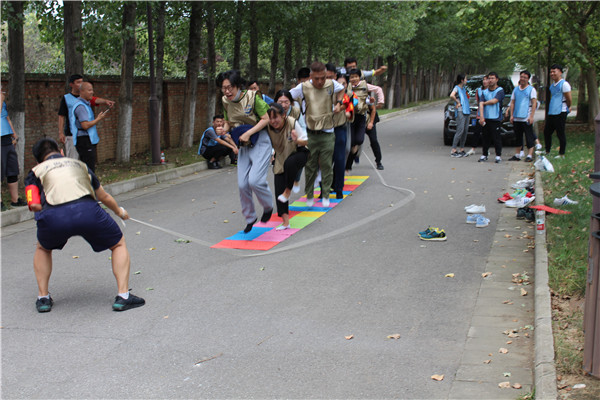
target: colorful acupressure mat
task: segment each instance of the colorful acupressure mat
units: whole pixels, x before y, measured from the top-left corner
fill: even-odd
[[[269,250],[292,235],[313,222],[340,203],[344,199],[336,199],[334,194],[330,195],[330,206],[326,208],[322,206],[322,202],[318,198],[320,194],[320,190],[315,190],[314,194],[315,200],[313,207],[306,207],[306,195],[302,197],[289,205],[290,229],[278,231],[275,228],[283,223],[281,217],[277,216],[275,209],[271,218],[267,223],[257,222],[249,233],[244,233],[242,230],[214,245],[210,248],[225,248],[251,250]],[[344,198],[351,193],[359,186],[368,179],[368,176],[345,176],[343,193]]]

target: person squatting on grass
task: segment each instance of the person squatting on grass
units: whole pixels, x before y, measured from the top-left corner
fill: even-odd
[[[27,203],[30,210],[35,212],[38,242],[33,261],[34,270],[38,285],[38,298],[35,304],[38,312],[50,312],[54,303],[49,292],[49,281],[52,270],[52,250],[61,250],[72,236],[81,236],[90,244],[95,252],[100,252],[110,248],[112,254],[111,259],[113,272],[117,283],[117,294],[112,305],[113,311],[121,311],[145,305],[144,299],[129,293],[130,258],[123,234],[114,220],[98,205],[98,199],[114,213],[124,220],[129,218],[127,211],[118,205],[115,199],[104,190],[95,174],[81,161],[65,157],[60,154],[58,144],[54,139],[45,138],[38,141],[33,147],[33,154],[38,164],[30,171],[25,180]]]

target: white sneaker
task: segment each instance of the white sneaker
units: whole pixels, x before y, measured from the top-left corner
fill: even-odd
[[[473,204],[469,205],[464,207],[465,211],[470,208],[478,206],[479,205]]]
[[[330,199],[328,198],[323,198],[322,201],[322,206],[325,207],[329,207],[330,205]]]
[[[468,156],[476,154],[474,153],[476,152],[472,149],[471,149],[466,153],[465,157]]]
[[[537,150],[541,150],[542,149],[542,145],[539,143],[535,145],[535,149]]]
[[[564,159],[565,157],[565,155],[560,155],[560,154],[556,156],[555,155],[554,159]]]
[[[314,204],[314,198],[311,198],[306,200],[306,206],[308,207],[312,207]]]
[[[536,179],[531,178],[527,178],[529,179],[520,180],[510,186],[513,188],[516,189],[523,189],[534,186],[535,180]]]
[[[466,223],[469,224],[476,224],[478,219],[479,218],[483,216],[480,214],[471,214],[466,216]]]
[[[476,214],[485,213],[486,211],[486,209],[484,205],[475,205],[470,207],[465,210],[468,214]]]
[[[299,184],[294,183],[293,187],[292,188],[292,192],[294,193],[298,193],[300,192],[300,188]]]
[[[277,227],[276,226],[276,231],[280,231],[289,229],[291,227],[289,226],[281,225]]]
[[[479,228],[487,227],[489,224],[490,220],[482,216],[480,216],[476,221],[476,227]]]
[[[535,196],[529,197],[520,196],[516,196],[514,199],[506,201],[504,204],[508,207],[513,208],[522,208],[524,207],[535,200]]]
[[[282,194],[278,196],[277,199],[279,201],[282,203],[287,203],[289,199],[289,198],[286,197]]]
[[[573,200],[569,199],[566,195],[564,197],[560,198],[555,198],[553,203],[558,206],[567,205],[575,205],[579,203],[578,201]]]

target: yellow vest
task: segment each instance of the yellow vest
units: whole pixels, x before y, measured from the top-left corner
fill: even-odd
[[[323,88],[319,89],[315,88],[312,83],[308,81],[303,83],[303,92],[306,105],[305,119],[307,128],[313,130],[320,130],[331,129],[334,127],[333,118],[333,106],[336,96],[334,92],[334,83],[329,79],[327,79]]]
[[[251,90],[245,90],[242,94],[240,99],[236,102],[230,101],[224,95],[222,98],[222,104],[227,113],[227,119],[231,128],[234,128],[245,124],[256,125],[258,118],[254,112],[254,108],[256,92]]]
[[[62,157],[47,160],[35,166],[32,170],[37,178],[42,182],[47,204],[55,206],[79,199],[86,196],[91,196],[95,199],[95,192],[91,184],[91,177],[88,172],[88,168],[84,162],[70,158]]]
[[[284,120],[284,125],[280,131],[273,129],[270,124],[267,127],[268,132],[271,140],[272,146],[275,151],[275,160],[273,170],[274,174],[280,174],[284,172],[284,163],[289,156],[297,151],[297,144],[291,140],[291,131],[294,129],[295,119],[288,115]]]
[[[355,108],[355,112],[359,114],[365,114],[369,111],[369,107],[366,102],[366,100],[369,94],[367,85],[366,81],[362,80],[357,86],[352,88],[352,90],[356,95],[358,99],[358,104]]]

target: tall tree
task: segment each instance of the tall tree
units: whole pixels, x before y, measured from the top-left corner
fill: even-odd
[[[242,29],[242,25],[244,9],[244,3],[241,1],[237,1],[234,19],[233,32],[234,37],[233,50],[233,61],[232,65],[233,69],[238,70],[240,69],[241,61],[241,47]]]
[[[180,147],[191,147],[193,143],[194,133],[196,102],[198,78],[200,63],[202,20],[202,2],[192,2],[189,29],[188,56],[186,63],[186,84],[184,98],[183,123],[180,138]]]
[[[121,62],[122,66],[121,73],[121,79],[119,95],[119,112],[117,126],[118,137],[117,138],[117,149],[116,156],[117,162],[129,162],[130,157],[131,139],[131,133],[133,93],[133,84],[135,57],[136,38],[135,34],[136,2],[125,2],[123,6],[122,31],[122,41]]]
[[[23,180],[24,157],[25,141],[25,70],[23,26],[24,16],[24,2],[18,1],[11,1],[7,3],[8,25],[8,43],[9,65],[8,104],[7,105],[9,114],[13,127],[18,138],[17,147],[20,180]]]
[[[156,75],[155,79],[156,83],[156,91],[158,100],[159,126],[160,128],[162,125],[163,89],[164,77],[164,58],[165,36],[165,27],[166,1],[159,1],[156,6],[157,15],[156,18]]]
[[[82,34],[82,5],[80,0],[63,2],[64,25],[64,44],[65,64],[66,86],[66,91],[69,91],[68,79],[71,75],[76,74],[83,75],[83,57]]]
[[[250,41],[249,58],[250,56],[249,78],[252,80],[258,79],[258,56],[259,24],[257,18],[257,10],[259,3],[255,2],[250,2],[248,5],[249,11]]]
[[[212,117],[215,113],[216,97],[216,83],[215,79],[216,73],[216,60],[215,37],[215,6],[214,2],[210,1],[206,3],[206,17],[207,39],[207,62],[208,66],[207,81],[207,125],[211,125]]]

